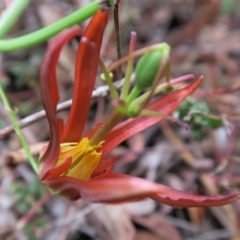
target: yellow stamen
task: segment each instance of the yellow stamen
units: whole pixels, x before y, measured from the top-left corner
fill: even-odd
[[[90,145],[89,139],[85,137],[78,143],[62,143],[61,146],[61,151],[59,157],[59,159],[55,167],[58,167],[63,164],[63,163],[67,158],[71,157],[72,161],[72,163],[70,167],[63,175],[87,181],[91,178],[92,173],[99,163],[101,158],[101,152],[97,152],[96,150],[101,148],[103,143],[103,141],[102,141],[95,145]]]

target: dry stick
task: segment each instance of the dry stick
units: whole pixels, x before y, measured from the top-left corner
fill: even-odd
[[[120,0],[117,0],[114,6],[114,22],[116,38],[117,48],[117,54],[118,60],[122,58],[121,47],[121,38],[119,24],[119,8]],[[121,67],[120,65],[117,69],[117,79],[120,78],[121,78]]]
[[[20,128],[26,127],[27,126],[41,119],[45,118],[46,114],[45,110],[42,110],[29,116],[25,118],[24,118],[18,122]],[[109,87],[107,86],[101,86],[94,90],[92,94],[92,99],[105,96],[109,93]],[[70,108],[72,104],[72,100],[68,100],[66,101],[61,103],[57,105],[57,112],[59,112]],[[13,127],[14,126],[10,125],[4,128],[5,129],[0,130],[0,138],[3,138],[14,131]],[[114,83],[114,84],[117,89],[121,88],[124,82],[124,79],[123,79]],[[134,79],[134,75],[133,75],[131,80],[133,80]]]

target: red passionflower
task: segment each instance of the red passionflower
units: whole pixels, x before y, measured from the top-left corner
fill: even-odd
[[[56,77],[56,66],[61,49],[66,42],[80,33],[79,27],[75,27],[64,31],[57,35],[49,44],[41,69],[40,86],[43,105],[46,111],[48,121],[50,130],[50,141],[40,158],[39,163],[39,177],[42,182],[55,192],[72,200],[81,198],[93,202],[115,203],[122,202],[139,200],[148,197],[169,205],[182,207],[199,206],[215,206],[229,203],[239,198],[239,194],[222,197],[211,197],[188,194],[177,190],[172,189],[166,186],[135,177],[112,172],[115,157],[107,158],[108,153],[121,142],[139,132],[160,121],[159,117],[142,116],[119,123],[118,117],[113,114],[110,119],[115,119],[115,127],[111,124],[107,125],[110,121],[107,119],[105,123],[100,123],[88,133],[83,134],[84,125],[86,121],[98,67],[100,50],[103,34],[108,18],[108,12],[103,10],[97,13],[91,20],[82,37],[77,54],[75,69],[75,79],[74,86],[73,101],[68,120],[64,127],[63,121],[56,116],[56,109],[59,98]],[[148,109],[168,114],[172,111],[179,105],[181,101],[194,91],[199,85],[202,79],[201,78],[194,83],[180,90],[171,93],[149,105]]]

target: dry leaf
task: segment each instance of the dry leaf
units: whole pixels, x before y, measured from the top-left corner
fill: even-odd
[[[145,231],[138,231],[136,235],[136,236],[135,240],[163,240],[161,239],[160,238],[156,236],[151,233],[149,233]]]
[[[164,220],[164,216],[161,216],[160,213],[157,213],[153,214],[148,217],[133,216],[133,220],[144,227],[150,230],[155,234],[162,240],[182,240],[182,238],[177,228],[173,226],[165,219]]]
[[[96,231],[98,236],[102,237],[105,240],[133,240],[135,237],[135,229],[129,215],[126,211],[123,206],[119,205],[103,205],[103,206],[99,208],[95,211],[92,213],[88,215],[88,219],[94,227]]]

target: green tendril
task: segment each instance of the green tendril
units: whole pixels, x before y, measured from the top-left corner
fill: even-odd
[[[30,1],[31,0],[14,0],[6,9],[1,16],[0,21],[0,38],[4,37],[8,32],[21,15],[28,5],[29,5]]]
[[[3,52],[8,52],[25,48],[27,48],[45,41],[50,38],[52,37],[64,29],[72,26],[78,23],[80,23],[84,21],[94,15],[100,7],[98,1],[95,0],[95,1],[84,7],[67,16],[56,22],[48,26],[36,31],[26,35],[12,39],[4,40],[0,40],[0,51]],[[2,34],[2,30],[1,28],[1,32]]]

